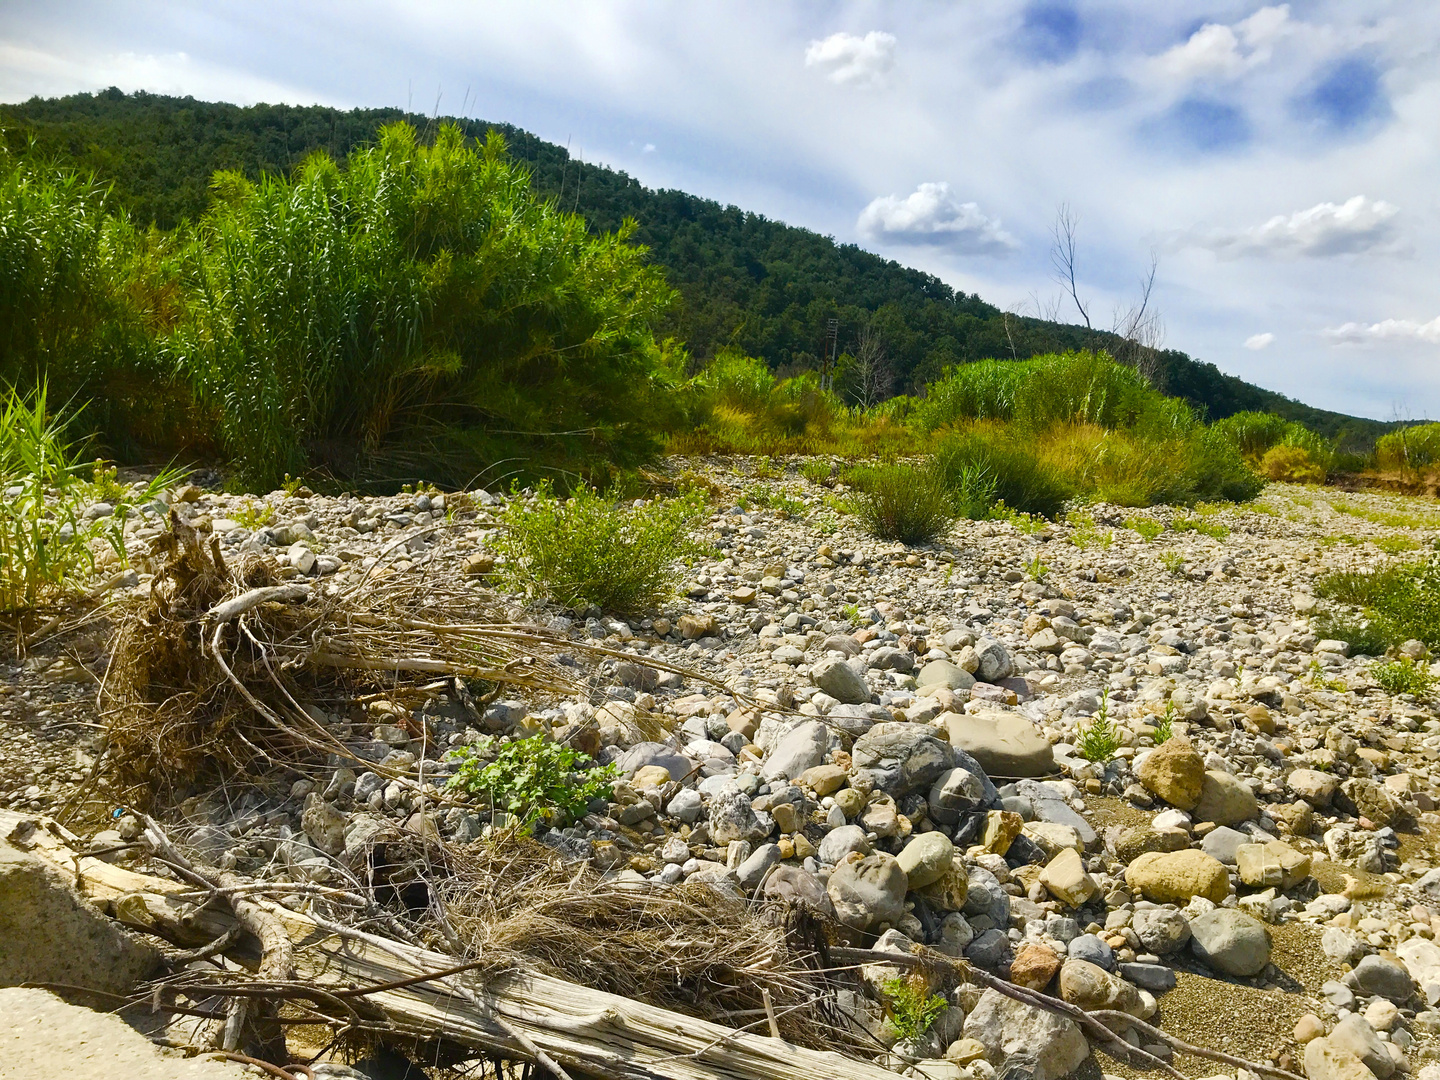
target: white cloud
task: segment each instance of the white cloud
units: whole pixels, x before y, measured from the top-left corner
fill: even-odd
[[[1244,342],[1244,348],[1254,351],[1259,351],[1268,347],[1275,339],[1275,335],[1269,332],[1265,332],[1250,336]]]
[[[1232,26],[1209,22],[1193,33],[1187,41],[1170,49],[1157,58],[1157,65],[1164,73],[1181,80],[1232,75],[1270,59],[1272,44],[1289,29],[1289,4],[1261,8],[1256,13]]]
[[[1018,247],[1017,241],[1001,227],[1001,222],[982,213],[975,202],[960,202],[947,182],[921,183],[914,192],[904,198],[894,195],[878,197],[865,207],[857,221],[858,231],[872,239],[911,244],[924,244],[946,246],[965,254],[1004,254]]]
[[[805,52],[805,66],[823,69],[831,81],[839,84],[880,86],[894,65],[897,39],[894,35],[881,31],[870,31],[862,37],[842,32],[836,33],[822,40],[812,41]]]
[[[1372,324],[1349,322],[1323,331],[1324,335],[1339,344],[1371,344],[1386,341],[1440,344],[1440,316],[1425,323],[1407,319],[1388,319]]]
[[[1326,202],[1286,215],[1276,215],[1261,225],[1242,230],[1194,232],[1181,237],[1175,246],[1206,248],[1225,258],[1253,255],[1281,255],[1317,257],[1366,253],[1377,254],[1396,254],[1405,250],[1394,228],[1398,207],[1381,200],[1369,200],[1363,195],[1356,195],[1341,204]]]

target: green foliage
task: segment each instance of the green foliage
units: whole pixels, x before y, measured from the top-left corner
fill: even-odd
[[[1334,573],[1318,580],[1316,586],[1317,595],[1362,610],[1364,622],[1332,617],[1325,622],[1327,635],[1348,642],[1354,651],[1380,656],[1388,648],[1409,639],[1417,639],[1432,647],[1440,645],[1440,553],[1416,562],[1395,564],[1371,571]]]
[[[1168,550],[1159,553],[1159,560],[1162,566],[1170,573],[1175,576],[1180,576],[1184,573],[1185,563],[1185,558],[1179,551]]]
[[[1089,723],[1078,729],[1076,743],[1076,749],[1087,761],[1102,763],[1110,761],[1121,744],[1119,732],[1109,715],[1108,688],[1102,693],[1101,706]]]
[[[786,495],[767,484],[760,484],[747,489],[737,503],[744,509],[751,505],[775,511],[793,517],[803,517],[807,508],[803,501]]]
[[[1066,523],[1072,529],[1068,538],[1071,544],[1081,550],[1097,547],[1107,549],[1113,544],[1113,532],[1109,531],[1101,532],[1096,526],[1093,515],[1082,511],[1071,511],[1066,516]]]
[[[1195,517],[1177,516],[1172,521],[1172,529],[1177,532],[1194,532],[1215,539],[1223,539],[1228,536],[1230,532],[1229,528],[1219,522],[1208,520],[1205,515]]]
[[[978,516],[975,505],[987,495],[1014,511],[1051,518],[1056,518],[1075,491],[1059,470],[1037,456],[1034,447],[998,428],[977,426],[967,430],[957,431],[943,437],[935,447],[935,465],[944,481],[955,493],[967,516]]]
[[[678,580],[680,559],[697,549],[688,534],[704,508],[703,498],[693,492],[671,500],[657,500],[641,505],[621,505],[582,485],[564,500],[554,494],[548,482],[541,482],[531,498],[514,498],[501,515],[502,529],[491,545],[503,561],[499,573],[509,584],[531,595],[543,595],[577,610],[592,604],[624,614],[635,614],[661,603]]]
[[[1300,446],[1280,445],[1268,449],[1257,465],[1257,470],[1266,477],[1272,480],[1296,483],[1320,484],[1326,480],[1327,472],[1323,466],[1314,461],[1307,450]]]
[[[943,479],[933,468],[897,464],[881,466],[873,470],[859,505],[858,516],[862,525],[875,536],[912,545],[928,543],[944,535],[955,519],[951,498]]]
[[[1048,565],[1042,561],[1041,556],[1037,553],[1027,565],[1025,571],[1032,581],[1039,582],[1043,582],[1050,569]]]
[[[1434,677],[1427,668],[1408,659],[1398,659],[1372,665],[1371,674],[1377,684],[1387,693],[1393,695],[1409,694],[1419,698],[1428,697],[1435,681]]]
[[[1151,543],[1164,532],[1164,526],[1151,518],[1132,517],[1125,520],[1125,527],[1139,534],[1144,542]]]
[[[1215,424],[1214,429],[1244,455],[1245,459],[1270,479],[1298,482],[1324,483],[1327,473],[1335,466],[1336,444],[1301,424],[1272,413],[1244,411],[1226,417]]]
[[[263,528],[274,518],[274,507],[267,504],[248,501],[232,513],[232,519],[244,528],[253,531]]]
[[[516,817],[523,832],[542,816],[561,819],[554,823],[562,825],[582,817],[589,802],[607,795],[616,775],[614,765],[594,768],[588,755],[539,734],[530,738],[505,743],[496,748],[493,740],[486,739],[479,747],[463,746],[451,756],[458,767],[446,786],[474,797],[482,797],[491,805]]]
[[[12,389],[0,401],[0,501],[0,612],[17,612],[60,599],[79,588],[95,568],[94,540],[103,540],[124,560],[123,521],[135,505],[152,500],[157,492],[177,480],[177,474],[169,470],[136,493],[118,485],[103,463],[83,464],[77,448],[66,440],[67,416],[50,412],[44,384],[29,398]],[[112,501],[114,515],[86,521],[83,511],[102,494]],[[98,487],[84,478],[86,469],[105,480]]]
[[[921,973],[898,975],[884,981],[881,987],[891,1021],[901,1040],[915,1040],[923,1037],[947,1006],[944,996],[930,993],[928,983]]]
[[[1421,470],[1440,462],[1440,423],[1427,423],[1403,427],[1396,431],[1383,435],[1375,441],[1375,463],[1382,469]]]
[[[813,458],[803,462],[799,467],[799,472],[802,477],[812,483],[818,485],[827,486],[833,482],[834,471],[833,464],[829,459],[821,458]]]
[[[1177,715],[1177,711],[1173,701],[1167,701],[1164,712],[1152,722],[1153,731],[1152,740],[1155,746],[1159,746],[1173,737],[1173,725]]]

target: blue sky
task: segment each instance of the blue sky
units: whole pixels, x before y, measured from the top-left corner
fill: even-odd
[[[0,8],[0,101],[116,86],[216,100],[402,106],[511,122],[659,187],[678,187],[831,235],[930,271],[1007,309],[1047,309],[1059,294],[1049,265],[1050,230],[1062,202],[1079,217],[1079,281],[1098,325],[1129,301],[1153,251],[1160,258],[1155,296],[1170,346],[1316,405],[1383,418],[1440,416],[1440,6],[1398,2],[1281,4],[1042,0],[852,3],[470,2],[352,0],[174,3],[7,0]]]

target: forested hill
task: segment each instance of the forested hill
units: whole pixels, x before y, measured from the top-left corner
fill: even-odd
[[[880,335],[895,373],[895,391],[917,391],[949,364],[989,357],[1017,357],[1105,342],[1080,326],[1009,317],[977,296],[954,291],[937,278],[821,235],[675,190],[650,190],[623,172],[575,161],[565,149],[507,124],[457,119],[470,135],[502,131],[514,155],[529,162],[537,188],[583,214],[595,229],[613,230],[628,216],[640,223],[637,234],[683,297],[664,332],[683,339],[702,360],[729,343],[764,359],[781,374],[815,367],[825,346],[827,320],[839,318],[841,350],[852,347],[858,328],[869,323]],[[114,90],[0,106],[0,127],[11,150],[32,146],[48,158],[84,169],[113,184],[115,197],[137,221],[171,228],[204,212],[210,177],[218,169],[237,169],[253,177],[265,171],[287,171],[318,149],[338,158],[373,138],[379,125],[402,120],[433,130],[436,120],[395,109],[341,111],[327,107],[240,106]],[[1250,384],[1173,349],[1163,354],[1162,388],[1203,408],[1213,420],[1246,409],[1272,411],[1349,442],[1369,442],[1388,425],[1313,408]]]

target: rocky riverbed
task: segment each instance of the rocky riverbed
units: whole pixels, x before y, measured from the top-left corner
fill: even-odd
[[[417,718],[372,711],[326,718],[354,752],[324,769],[216,797],[196,790],[182,806],[194,842],[219,866],[296,881],[323,881],[384,827],[467,842],[502,824],[479,807],[445,805],[441,790],[457,747],[487,736],[570,738],[624,778],[576,824],[539,833],[559,853],[652,888],[695,879],[732,892],[811,904],[881,951],[923,943],[1088,1009],[1117,1009],[1188,1040],[1326,1080],[1440,1073],[1440,851],[1436,850],[1440,720],[1431,702],[1389,696],[1371,677],[1372,660],[1316,633],[1315,578],[1432,546],[1440,516],[1426,501],[1275,484],[1253,506],[1195,509],[1088,507],[1064,523],[960,522],[943,542],[917,549],[870,539],[837,506],[837,491],[764,461],[675,461],[718,492],[700,533],[713,552],[695,559],[674,602],[633,621],[511,598],[513,619],[627,654],[594,662],[578,646],[570,659],[584,692],[567,699],[497,699],[476,718],[439,693]],[[233,554],[254,549],[328,591],[387,574],[488,583],[499,498],[486,493],[355,498],[280,493],[239,498],[187,486],[170,504]],[[67,804],[96,753],[91,702],[105,659],[84,628],[7,667],[0,705],[0,804],[50,813]],[[895,971],[879,964],[865,973],[871,992],[846,998],[850,1022],[894,1048],[894,1068],[934,1080],[988,1080],[1017,1056],[1046,1078],[1080,1069],[1091,1049],[1073,1022],[963,987],[922,1037],[902,1040],[880,1006],[879,982]],[[125,525],[133,572],[121,590],[144,592],[167,506],[153,505]],[[93,840],[108,849],[135,832],[124,816]],[[1166,1060],[1172,1052],[1132,1027],[1126,1036]],[[1178,1054],[1174,1063],[1193,1076],[1216,1067]],[[1095,736],[1113,727],[1112,746],[1092,761]]]

